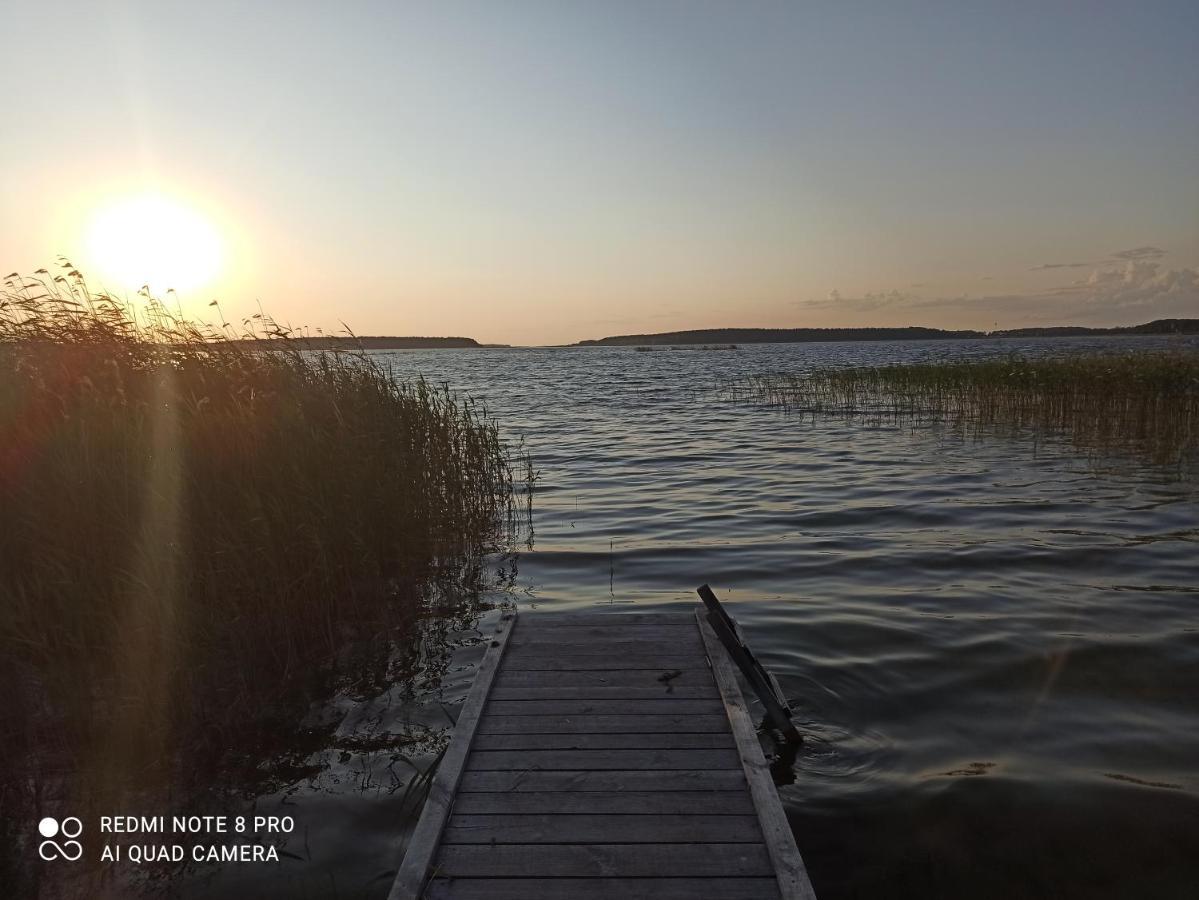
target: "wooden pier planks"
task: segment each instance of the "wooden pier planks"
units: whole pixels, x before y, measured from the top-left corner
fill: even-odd
[[[390,900],[609,898],[679,898],[815,900],[729,662],[705,623],[689,613],[598,613],[505,619],[479,670],[392,890]]]

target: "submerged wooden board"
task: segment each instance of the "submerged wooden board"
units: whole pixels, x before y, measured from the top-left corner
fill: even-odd
[[[641,613],[611,612],[600,610],[593,612],[563,613],[549,614],[538,624],[538,628],[568,625],[595,627],[601,626],[625,628],[631,625],[684,625],[686,616],[677,612]]]
[[[811,900],[813,895],[723,648],[711,641],[690,613],[526,615],[493,643],[457,725],[451,745],[434,786],[438,796],[427,804],[389,899],[598,900],[602,898],[711,898],[715,900]]]

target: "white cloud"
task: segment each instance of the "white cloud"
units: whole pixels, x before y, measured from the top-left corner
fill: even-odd
[[[1163,270],[1160,264],[1139,259],[1130,259],[1121,267],[1095,269],[1085,281],[1077,282],[1060,292],[1076,294],[1090,304],[1112,309],[1147,306],[1175,301],[1194,304],[1191,315],[1199,315],[1199,271],[1194,268],[1168,269]]]
[[[839,308],[857,312],[866,312],[881,309],[886,307],[902,305],[918,298],[914,295],[895,290],[874,292],[868,292],[861,296],[855,297],[844,297],[839,290],[833,289],[828,294],[824,301],[809,301],[809,305],[828,308]]]
[[[1142,246],[1126,250],[1118,251],[1112,254],[1112,258],[1132,261],[1141,260],[1160,259],[1166,255],[1165,251],[1153,246]]]
[[[1041,271],[1068,268],[1085,268],[1094,265],[1094,263],[1086,262],[1072,262],[1068,263],[1047,263],[1031,267],[1029,271]]]
[[[1112,263],[1096,265],[1086,277],[1045,289],[1003,294],[926,297],[896,290],[869,292],[857,297],[847,297],[837,290],[830,291],[826,299],[806,302],[806,307],[852,314],[911,311],[914,322],[934,309],[943,327],[992,327],[993,322],[1004,328],[1035,324],[1077,324],[1106,326],[1143,323],[1154,319],[1199,317],[1199,268],[1166,268],[1157,260],[1162,251],[1152,247],[1140,247],[1114,254]],[[1078,267],[1085,264],[1048,264],[1037,269]],[[919,324],[939,324],[931,320]]]
[[[1016,327],[1018,320],[1041,323],[1102,325],[1139,324],[1159,318],[1199,318],[1199,268],[1164,269],[1160,263],[1139,259],[1129,259],[1122,265],[1096,267],[1086,277],[1067,284],[1041,291],[969,298],[943,298],[921,305],[981,314],[1000,323],[1000,327]]]

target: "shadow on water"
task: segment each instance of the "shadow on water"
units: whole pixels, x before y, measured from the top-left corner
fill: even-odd
[[[995,763],[979,761],[938,775],[902,790],[879,794],[864,802],[825,805],[803,801],[788,803],[789,820],[803,847],[810,874],[822,898],[912,897],[920,896],[1042,900],[1059,897],[1120,898],[1185,898],[1193,896],[1195,861],[1199,853],[1199,797],[1174,790],[1137,791],[1102,779],[1075,781],[1004,775]]]
[[[802,744],[764,740],[770,771],[821,900],[859,900],[876,897],[1058,898],[1191,898],[1199,867],[1199,796],[1193,777],[1194,734],[1174,746],[1163,746],[1194,711],[1195,673],[1173,681],[1167,664],[1133,671],[1117,689],[1150,704],[1174,705],[1176,722],[1154,723],[1155,712],[1130,717],[1106,712],[1112,735],[1097,746],[1086,730],[1094,725],[1095,709],[1066,711],[1084,694],[1134,660],[1132,648],[1116,646],[1110,655],[1083,646],[1077,658],[1061,656],[994,675],[997,682],[954,688],[996,714],[994,739],[983,738],[962,701],[915,700],[896,690],[891,719],[910,717],[927,723],[904,732],[882,715],[867,717],[881,732],[860,721],[847,728],[834,724],[847,713],[808,708]],[[998,692],[1011,690],[1025,680],[1033,708],[1007,726]],[[1107,770],[1107,766],[1143,767],[1149,758],[1156,769],[1182,774],[1153,778]],[[947,757],[970,746],[989,757],[951,761]],[[898,735],[895,746],[882,732]],[[759,732],[769,734],[764,718]]]

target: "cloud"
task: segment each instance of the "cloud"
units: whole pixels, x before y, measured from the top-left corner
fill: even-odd
[[[1110,259],[1126,261],[1159,260],[1167,254],[1158,247],[1146,245],[1115,252],[1110,255]],[[1085,262],[1050,262],[1031,267],[1029,271],[1044,271],[1062,269],[1078,269],[1091,267],[1104,264],[1105,263]]]
[[[938,296],[926,297],[896,290],[873,292],[850,298],[835,289],[824,299],[804,302],[807,308],[850,314],[878,314],[884,319],[910,318],[914,322],[944,327],[1009,328],[1023,325],[1055,325],[1088,324],[1102,326],[1137,324],[1155,319],[1199,316],[1199,267],[1168,268],[1142,254],[1140,258],[1097,265],[1084,277],[1044,289],[1000,294]]]
[[[1033,267],[1028,271],[1039,271],[1060,269],[1067,268],[1085,268],[1094,265],[1094,263],[1088,262],[1072,262],[1068,263],[1049,263],[1038,265]]]
[[[1193,268],[1163,269],[1159,263],[1130,258],[1122,267],[1095,269],[1086,280],[1071,286],[1072,292],[1081,296],[1089,303],[1113,309],[1145,306],[1168,301],[1193,302],[1192,314],[1199,314],[1199,270]]]
[[[845,309],[857,312],[866,312],[873,311],[887,307],[906,304],[918,298],[914,295],[895,290],[875,292],[868,292],[858,297],[844,297],[839,290],[833,289],[828,294],[825,300],[808,301],[808,305],[820,307]]]
[[[1142,246],[1134,248],[1120,251],[1111,254],[1112,258],[1131,261],[1159,259],[1166,255],[1165,251],[1153,246]]]
[[[955,310],[1000,322],[1000,327],[1013,327],[1013,319],[1058,324],[1091,324],[1102,325],[1137,324],[1159,318],[1199,317],[1199,268],[1164,269],[1160,263],[1142,260],[1129,260],[1122,264],[1096,267],[1087,277],[1042,291],[975,297],[944,297],[915,303],[913,308]]]

